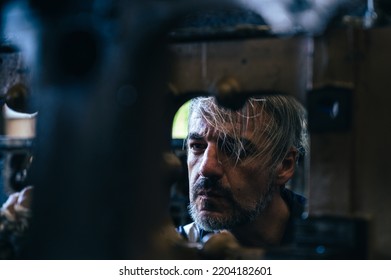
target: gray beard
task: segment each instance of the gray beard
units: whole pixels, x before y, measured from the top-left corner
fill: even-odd
[[[266,207],[270,204],[274,191],[272,182],[270,183],[265,193],[256,204],[254,208],[250,209],[246,209],[239,204],[234,198],[232,201],[232,214],[217,218],[215,217],[201,217],[198,212],[196,204],[194,201],[191,201],[188,207],[189,212],[194,222],[201,228],[207,231],[222,230],[224,229],[229,230],[239,226],[253,222],[256,218],[260,216]]]

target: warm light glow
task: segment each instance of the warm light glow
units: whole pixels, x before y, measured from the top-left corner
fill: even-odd
[[[189,113],[189,108],[190,100],[183,105],[181,107],[177,112],[174,118],[172,132],[172,138],[175,139],[184,139],[187,137],[188,131],[188,126],[187,128]]]

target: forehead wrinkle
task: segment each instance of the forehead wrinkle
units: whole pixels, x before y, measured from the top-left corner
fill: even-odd
[[[202,137],[206,137],[209,135],[211,136],[216,134],[215,129],[212,125],[208,123],[206,119],[200,115],[194,116],[192,116],[196,114],[193,113],[190,117],[189,126],[189,131],[188,135],[197,135]]]

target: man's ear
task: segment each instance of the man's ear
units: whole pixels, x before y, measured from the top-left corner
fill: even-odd
[[[283,185],[290,179],[291,179],[294,173],[298,154],[297,150],[294,148],[290,148],[290,149],[285,157],[281,163],[277,166],[276,171],[276,182],[278,186]]]

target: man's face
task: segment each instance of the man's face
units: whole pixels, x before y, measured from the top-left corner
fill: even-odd
[[[231,229],[243,224],[249,223],[259,216],[271,198],[272,192],[272,176],[270,170],[266,169],[266,159],[249,160],[260,148],[253,142],[252,129],[250,125],[240,137],[245,149],[239,159],[233,157],[230,143],[235,140],[229,134],[223,137],[203,118],[194,112],[190,118],[188,145],[188,160],[189,180],[190,212],[194,221],[206,230]]]

